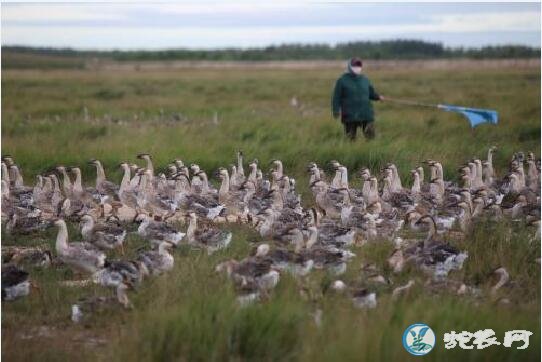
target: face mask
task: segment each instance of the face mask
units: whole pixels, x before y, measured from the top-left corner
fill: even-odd
[[[351,69],[353,73],[358,75],[361,74],[362,67],[358,66],[352,66]]]

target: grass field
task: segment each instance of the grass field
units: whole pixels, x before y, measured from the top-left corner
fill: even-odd
[[[282,159],[286,172],[296,178],[306,206],[312,203],[305,172],[307,163],[313,161],[324,166],[334,158],[349,167],[354,186],[359,184],[354,171],[366,165],[376,172],[387,162],[395,162],[408,186],[408,171],[427,157],[443,162],[446,179],[455,179],[459,164],[474,156],[485,157],[488,146],[500,146],[495,160],[498,176],[503,176],[512,151],[532,151],[540,157],[540,72],[538,68],[497,69],[401,70],[371,71],[369,64],[367,72],[377,90],[386,96],[499,110],[499,126],[484,125],[471,132],[466,120],[455,114],[383,103],[375,105],[377,134],[376,140],[351,143],[343,139],[341,125],[331,119],[329,106],[332,87],[341,69],[304,70],[240,69],[192,69],[125,72],[77,70],[6,70],[2,78],[2,154],[10,153],[21,166],[27,183],[33,183],[34,176],[57,164],[81,165],[87,183],[96,175],[86,162],[93,157],[102,160],[109,178],[120,180],[119,162],[134,159],[137,152],[150,152],[159,168],[176,158],[200,164],[208,173],[233,162],[236,150],[242,149],[249,159],[258,158],[264,170],[271,159]],[[425,360],[499,361],[540,360],[540,265],[534,261],[540,257],[540,240],[529,241],[534,231],[515,224],[480,224],[459,246],[470,253],[464,268],[450,277],[477,286],[486,292],[495,281],[491,272],[502,265],[510,273],[512,282],[497,296],[511,301],[505,306],[496,299],[465,297],[423,290],[424,275],[413,269],[396,276],[387,267],[386,258],[393,245],[386,242],[372,243],[355,250],[357,255],[343,281],[360,280],[360,263],[374,262],[395,285],[378,287],[378,308],[367,311],[354,309],[348,299],[321,292],[333,279],[324,273],[313,273],[302,281],[284,276],[268,302],[241,309],[237,306],[230,282],[212,271],[220,260],[245,257],[259,237],[250,229],[236,225],[231,249],[209,256],[186,249],[176,250],[176,267],[171,273],[151,280],[129,295],[135,307],[130,311],[113,310],[99,315],[87,325],[73,325],[69,320],[70,304],[86,294],[106,295],[109,291],[92,286],[76,289],[57,286],[57,282],[72,277],[64,267],[29,271],[38,286],[28,298],[2,305],[2,353],[5,360],[157,360],[223,360],[374,361],[417,360],[403,349],[400,339],[405,328],[415,322],[427,322],[437,334],[437,345]],[[534,332],[528,350],[494,346],[478,351],[445,350],[441,335],[451,330],[472,332],[488,328],[494,329],[501,343],[506,330],[525,329]],[[3,244],[54,245],[55,231],[50,232],[30,237],[1,236]],[[417,282],[411,294],[397,302],[391,300],[389,291],[411,279]],[[129,236],[129,254],[143,242],[135,236]],[[323,311],[321,328],[317,328],[313,315],[318,309]],[[301,106],[292,107],[289,100],[295,96]],[[79,237],[72,228],[72,240]]]

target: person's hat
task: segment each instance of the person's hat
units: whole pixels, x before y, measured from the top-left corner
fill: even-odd
[[[356,67],[362,67],[362,60],[359,58],[355,57],[351,59],[350,64],[351,66]]]

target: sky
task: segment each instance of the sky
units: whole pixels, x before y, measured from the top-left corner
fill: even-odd
[[[256,3],[247,1],[203,1],[107,3],[1,3],[1,45],[13,45],[67,47],[82,49],[145,49],[188,48],[203,49],[233,47],[257,47],[289,43],[335,43],[362,40],[415,39],[438,42],[448,46],[480,47],[485,45],[516,44],[540,47],[540,3],[374,3],[319,1],[269,1]]]

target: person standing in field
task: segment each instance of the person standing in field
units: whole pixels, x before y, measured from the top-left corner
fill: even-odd
[[[361,73],[363,64],[360,58],[352,58],[348,63],[348,71],[343,74],[336,82],[332,100],[332,112],[335,119],[341,118],[344,128],[346,136],[353,142],[356,138],[357,130],[360,126],[366,139],[371,139],[375,137],[374,117],[374,113],[371,101],[384,100],[384,97],[377,93],[368,78]]]

